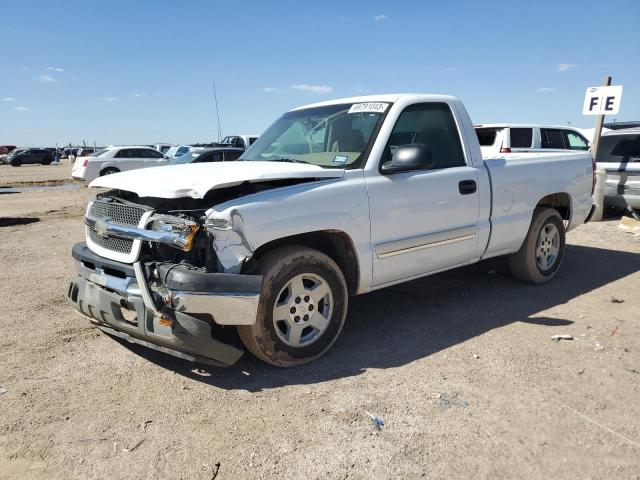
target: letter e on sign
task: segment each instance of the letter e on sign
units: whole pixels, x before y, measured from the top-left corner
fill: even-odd
[[[583,110],[583,115],[597,115],[618,114],[621,102],[622,86],[603,86],[599,87],[591,87],[587,88],[584,101]]]

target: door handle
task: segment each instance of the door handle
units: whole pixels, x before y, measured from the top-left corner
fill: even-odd
[[[460,194],[465,195],[472,194],[476,192],[477,190],[477,185],[475,181],[473,180],[464,180],[459,182],[459,190]]]

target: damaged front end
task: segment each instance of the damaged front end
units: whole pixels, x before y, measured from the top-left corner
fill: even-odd
[[[249,325],[255,323],[263,277],[241,273],[241,267],[254,254],[241,233],[242,218],[239,212],[231,210],[220,213],[203,208],[214,199],[175,199],[139,198],[128,192],[112,191],[98,196],[89,204],[85,219],[87,241],[75,245],[72,252],[78,274],[69,287],[68,296],[75,309],[89,318],[106,333],[183,358],[216,365],[232,365],[244,352],[239,344],[226,343],[215,337],[227,325]]]

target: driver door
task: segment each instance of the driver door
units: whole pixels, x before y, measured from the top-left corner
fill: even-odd
[[[432,166],[426,169],[385,174],[375,170],[367,174],[366,179],[369,195],[371,226],[371,240],[373,248],[373,286],[379,286],[466,263],[479,257],[477,237],[480,206],[477,188],[478,176],[477,168],[467,164],[462,146],[462,141],[451,109],[447,103],[434,102],[409,105],[400,115],[387,143],[381,163],[391,160],[393,152],[398,145],[425,144],[432,152]]]

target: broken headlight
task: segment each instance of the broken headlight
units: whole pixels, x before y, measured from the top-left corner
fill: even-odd
[[[150,220],[148,227],[152,231],[157,232],[163,235],[159,241],[184,251],[191,250],[195,236],[200,226],[194,221],[183,218],[166,215],[154,215]]]

